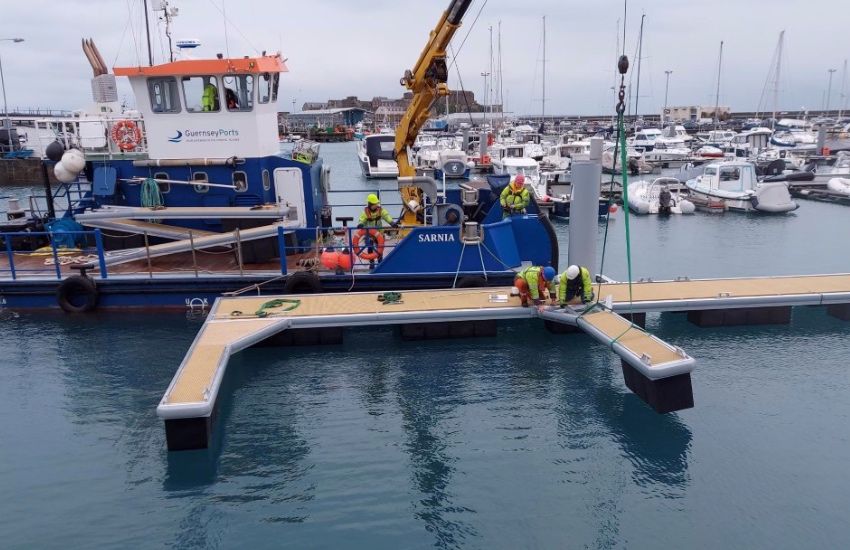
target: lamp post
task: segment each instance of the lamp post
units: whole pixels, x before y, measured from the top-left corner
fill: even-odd
[[[0,58],[0,87],[2,87],[2,91],[4,106],[4,113],[6,116],[4,123],[4,127],[7,129],[11,129],[11,121],[9,115],[5,87],[5,83],[3,75],[2,66],[2,61]],[[5,41],[10,41],[14,43],[19,43],[25,40],[22,38],[0,38],[0,42]]]
[[[826,98],[826,102],[825,109],[828,116],[829,107],[830,109],[831,90],[833,75],[836,71],[836,69],[828,69],[829,76],[828,85],[828,89]]]
[[[668,93],[669,87],[669,83],[670,75],[674,71],[670,70],[665,70],[666,77],[665,94],[663,114],[663,118],[662,122],[666,122],[667,120]]]
[[[489,72],[482,72],[480,73],[484,80],[483,109],[483,118],[482,127],[486,124],[487,104],[488,100],[487,85],[487,79],[491,73]]]

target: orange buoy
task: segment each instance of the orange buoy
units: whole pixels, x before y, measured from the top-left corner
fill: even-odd
[[[609,213],[616,213],[618,209],[617,205],[615,204],[611,204],[609,207]]]
[[[321,252],[320,259],[322,265],[329,270],[336,270],[340,263],[339,260],[339,253],[330,249],[326,249]]]
[[[338,262],[339,268],[345,271],[350,271],[352,267],[352,257],[348,249],[346,248],[338,253]]]

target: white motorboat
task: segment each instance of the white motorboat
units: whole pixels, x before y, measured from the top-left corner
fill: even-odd
[[[827,189],[833,192],[845,195],[850,196],[850,178],[831,178],[827,183]]]
[[[359,143],[357,151],[362,172],[366,178],[397,178],[399,174],[398,165],[395,159],[394,152],[395,136],[392,134],[382,133],[365,136]]]
[[[671,187],[679,188],[679,181],[674,178],[658,178],[652,181],[641,180],[631,183],[628,187],[628,205],[631,210],[638,214],[692,214],[695,210],[695,204],[678,194],[669,192]]]
[[[814,169],[814,182],[822,184],[830,181],[834,179],[843,179],[850,180],[850,153],[841,150],[837,155],[830,166],[829,159],[822,159],[816,162]]]
[[[723,205],[724,209],[747,212],[752,211],[771,213],[782,213],[795,210],[798,206],[791,198],[787,183],[783,182],[758,182],[754,164],[737,160],[712,163],[705,166],[703,174],[687,181],[686,185],[691,193],[692,201],[698,206],[714,208],[719,204]]]

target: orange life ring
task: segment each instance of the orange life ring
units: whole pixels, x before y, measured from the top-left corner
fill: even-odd
[[[131,120],[124,119],[116,122],[111,129],[111,137],[121,151],[132,151],[136,149],[141,142],[142,138],[142,133],[136,123]]]
[[[360,229],[353,235],[353,249],[355,254],[364,260],[373,261],[379,259],[383,254],[385,239],[382,233],[376,229]],[[376,244],[372,244],[372,252],[367,252],[368,246],[366,243],[360,244],[368,235]]]

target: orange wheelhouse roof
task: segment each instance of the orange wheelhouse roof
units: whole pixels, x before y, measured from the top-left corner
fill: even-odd
[[[152,66],[122,67],[113,67],[115,76],[164,76],[203,75],[237,73],[289,72],[283,60],[278,53],[272,56],[194,60],[183,60]]]

